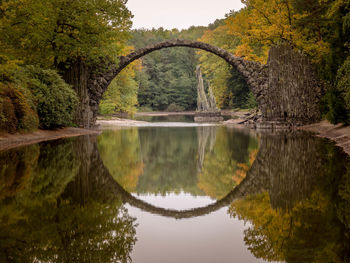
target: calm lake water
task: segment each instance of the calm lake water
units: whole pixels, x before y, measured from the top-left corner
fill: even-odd
[[[98,136],[85,136],[36,144],[7,151],[0,152],[0,262],[176,262],[350,262],[350,163],[346,155],[330,142],[300,132],[271,134],[219,126],[163,127],[136,127],[108,129]]]

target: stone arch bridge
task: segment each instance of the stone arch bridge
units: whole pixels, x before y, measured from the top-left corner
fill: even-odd
[[[73,86],[76,90],[80,99],[80,105],[78,109],[76,120],[79,126],[87,128],[94,126],[98,111],[99,103],[104,93],[113,79],[127,66],[134,61],[154,51],[166,48],[177,47],[186,47],[200,49],[214,54],[222,58],[229,64],[234,67],[243,75],[256,99],[258,106],[262,113],[263,119],[266,122],[271,121],[289,123],[294,125],[310,123],[320,120],[319,101],[321,94],[321,90],[316,77],[315,71],[308,57],[297,51],[287,45],[275,46],[270,49],[267,65],[256,62],[246,60],[242,57],[236,56],[225,50],[203,42],[186,40],[175,39],[162,42],[139,49],[125,56],[120,56],[118,64],[101,60],[101,63],[89,67],[81,62],[64,74],[64,79]]]

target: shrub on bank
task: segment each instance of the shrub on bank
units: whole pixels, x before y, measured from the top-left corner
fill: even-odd
[[[30,104],[30,99],[21,92],[18,88],[11,84],[6,84],[0,83],[0,130],[7,131],[5,132],[13,133],[19,130],[32,130],[37,128],[39,123],[38,116],[34,109]]]
[[[48,129],[72,125],[75,111],[78,100],[75,92],[55,71],[38,68],[32,66],[28,66],[24,68],[25,75],[29,78],[28,87],[34,96],[34,100],[39,118],[40,126],[41,128]]]
[[[32,130],[40,127],[45,129],[49,129],[71,125],[72,124],[76,106],[78,101],[74,90],[53,70],[47,70],[33,66],[19,66],[17,61],[10,60],[4,56],[0,56],[0,131],[13,133],[19,130]]]
[[[347,123],[349,123],[350,121],[350,55],[345,61],[341,67],[339,69],[337,73],[337,89],[340,93],[342,98],[344,99],[345,105]]]
[[[323,111],[327,113],[325,116],[330,122],[334,124],[342,122],[348,124],[350,123],[350,55],[344,62],[342,66],[337,71],[336,81],[334,85],[330,84],[328,86],[327,91],[323,99],[323,104],[325,108]]]
[[[185,110],[185,108],[174,103],[172,103],[167,107],[166,111],[171,112],[180,112]]]
[[[17,78],[17,74],[21,68],[18,65],[19,62],[15,60],[10,60],[6,55],[0,55],[0,131],[5,131],[10,133],[14,133],[18,130],[32,130],[38,127],[38,118],[34,104],[32,99],[32,95],[25,85],[18,85],[19,79]]]

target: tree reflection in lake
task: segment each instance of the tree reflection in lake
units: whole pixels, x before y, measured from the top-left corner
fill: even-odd
[[[127,190],[141,194],[164,194],[172,192],[178,193],[182,191],[195,196],[209,195],[214,199],[220,199],[228,193],[244,178],[256,155],[258,148],[258,141],[245,130],[237,131],[223,127],[208,126],[204,127],[176,128],[172,127],[127,129],[104,131],[98,139],[98,146],[101,158],[115,180]]]
[[[334,145],[318,138],[298,133],[262,134],[255,136],[244,130],[239,131],[223,127],[186,128],[147,128],[106,131],[99,137],[87,136],[29,146],[0,153],[0,262],[124,262],[129,260],[136,241],[136,222],[130,215],[137,215],[139,246],[145,247],[144,239],[153,244],[156,233],[165,233],[165,237],[159,239],[164,249],[151,254],[155,257],[147,262],[156,262],[158,258],[166,258],[170,249],[177,251],[172,255],[186,255],[178,249],[190,249],[194,258],[185,260],[193,262],[216,249],[238,244],[239,234],[244,231],[244,241],[251,254],[245,253],[242,237],[236,250],[242,250],[242,254],[227,249],[214,256],[222,262],[231,262],[233,257],[242,262],[259,260],[294,262],[348,262],[350,248],[350,161]],[[141,196],[129,193],[147,193],[148,200],[167,201],[167,196],[158,196],[169,192],[182,193],[173,196],[174,200],[182,194],[187,191],[186,202],[199,201],[206,195],[218,200],[200,208],[183,208],[178,203],[179,210],[169,207],[158,207]],[[149,222],[153,223],[143,232],[139,230]],[[251,222],[246,229],[239,220]],[[129,203],[129,213],[124,207],[123,203]],[[164,238],[174,244],[169,248]],[[225,213],[228,205],[231,218]],[[149,238],[144,238],[143,233],[151,234]],[[182,261],[175,257],[174,262]],[[194,244],[200,249],[195,251]]]
[[[201,127],[199,134],[199,138],[211,138],[204,141],[209,147],[206,154],[201,154],[205,156],[198,159],[203,159],[198,177],[198,187],[205,192],[205,194],[215,199],[221,199],[236,187],[246,176],[247,171],[249,170],[255,159],[255,157],[258,151],[258,141],[256,137],[251,135],[248,130],[244,130],[238,131],[233,129],[210,127]],[[210,128],[214,128],[216,132],[214,137],[213,132]],[[215,144],[213,144],[212,137],[216,138]],[[201,153],[201,146],[199,149],[199,153]]]
[[[99,193],[104,190],[94,191],[91,185],[99,176],[92,176],[96,160],[96,150],[90,149],[96,146],[92,138],[81,137],[78,139],[66,140],[25,147],[0,153],[1,188],[0,195],[0,262],[125,262],[131,259],[129,255],[136,240],[135,233],[134,219],[130,217],[118,198],[107,198]]]
[[[249,249],[256,257],[269,261],[304,262],[349,262],[350,258],[350,165],[349,158],[331,144],[316,138],[289,134],[284,134],[279,136],[263,136],[259,153],[256,161],[261,163],[259,171],[259,178],[257,182],[262,189],[260,193],[233,202],[229,210],[232,216],[251,223],[251,227],[244,231],[245,236],[244,240]]]

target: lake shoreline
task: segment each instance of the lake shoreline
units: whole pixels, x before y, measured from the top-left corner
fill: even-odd
[[[329,139],[330,140],[335,142],[337,146],[341,147],[347,155],[350,155],[350,126],[347,126],[343,124],[340,124],[334,125],[325,120],[322,121],[317,123],[316,123],[299,127],[298,128],[298,129],[311,132],[316,133],[316,136]]]
[[[343,124],[339,124],[335,125],[332,124],[326,120],[322,120],[322,121],[315,123],[307,125],[297,127],[294,129],[301,130],[311,132],[315,134],[315,136],[328,139],[335,142],[337,146],[341,147],[347,155],[350,155],[350,127]],[[242,123],[248,120],[244,116],[236,119],[231,119],[222,123],[226,126],[243,127],[248,127]]]
[[[37,130],[33,132],[25,133],[20,133],[10,134],[6,133],[4,134],[0,134],[0,151],[7,150],[14,148],[42,142],[72,137],[80,136],[82,135],[99,134],[102,132],[98,130],[88,129],[79,128],[68,127],[54,130]]]
[[[41,142],[66,138],[92,134],[99,134],[103,131],[95,129],[88,129],[69,127],[55,130],[39,130],[27,133],[4,134],[0,134],[0,151]],[[349,156],[350,154],[350,126],[346,126],[342,124],[334,125],[325,120],[316,123],[299,127],[296,129],[312,132],[319,137],[326,138],[335,142],[337,146],[341,147]],[[106,119],[103,118],[97,121],[102,126],[111,120],[116,122],[120,122],[121,126],[132,126],[136,123],[145,123],[142,121],[138,121],[118,118]],[[233,126],[240,127],[245,126],[241,124],[236,124],[243,119],[237,119],[230,123],[221,123],[225,126]],[[177,116],[181,114],[173,114]]]

